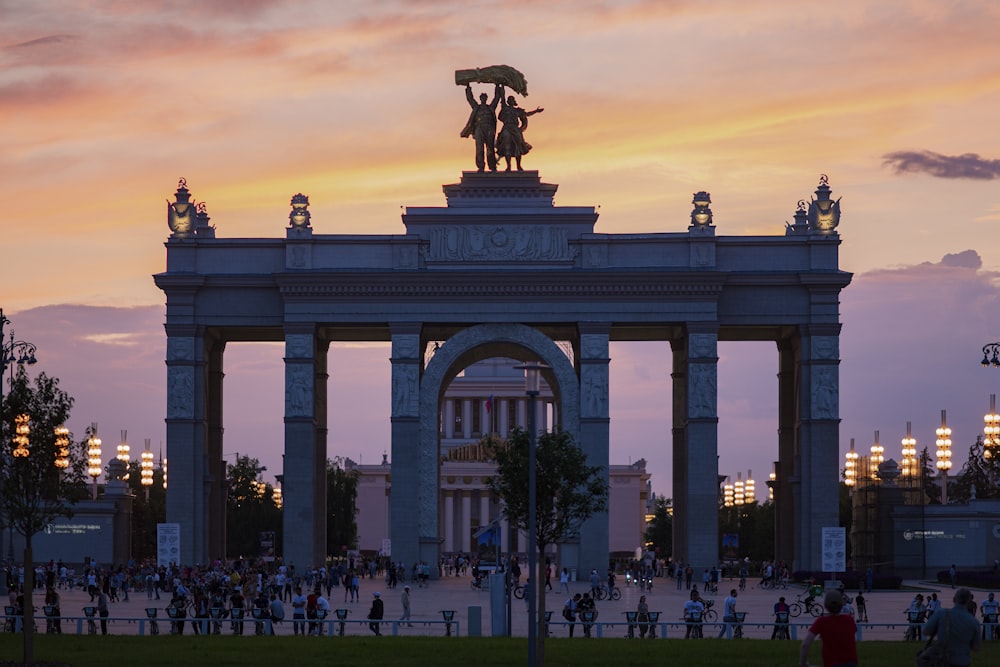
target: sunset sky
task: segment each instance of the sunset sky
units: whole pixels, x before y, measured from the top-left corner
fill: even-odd
[[[403,233],[400,206],[444,206],[442,187],[473,167],[473,142],[458,137],[469,110],[454,70],[506,63],[525,73],[530,94],[521,105],[546,111],[531,118],[526,137],[535,147],[523,164],[558,186],[556,205],[601,207],[596,232],[685,232],[694,191],[710,191],[718,235],[778,235],[824,173],[842,204],[841,267],[856,276],[842,295],[841,452],[853,436],[864,453],[879,429],[886,455],[896,457],[909,420],[920,448],[931,448],[943,408],[954,431],[956,471],[983,424],[991,392],[1000,392],[1000,371],[980,368],[981,345],[1000,338],[1000,134],[996,130],[1000,98],[999,3],[991,2],[895,1],[510,1],[506,2],[271,0],[0,0],[0,303],[19,338],[38,344],[39,370],[57,377],[76,402],[70,427],[77,438],[95,420],[109,452],[126,429],[134,455],[149,437],[155,451],[165,436],[164,298],[150,277],[164,269],[165,202],[184,176],[196,200],[205,201],[219,237],[283,237],[292,194],[308,194],[315,233]],[[776,456],[777,358],[772,344],[720,344],[720,472],[752,470],[760,484]],[[669,374],[662,345],[617,343],[612,346],[612,462],[647,458],[655,491],[670,496]],[[389,349],[381,343],[332,350],[329,454],[375,463],[389,447]],[[227,353],[226,454],[251,453],[268,466],[267,480],[281,469],[283,390],[280,345],[244,344]]]

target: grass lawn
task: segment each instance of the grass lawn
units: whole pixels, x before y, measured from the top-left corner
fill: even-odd
[[[36,662],[58,662],[80,667],[105,667],[109,665],[176,666],[303,667],[311,665],[359,665],[370,664],[439,667],[443,665],[514,665],[526,663],[526,640],[522,638],[365,637],[327,638],[196,636],[174,637],[36,635],[35,654]],[[553,667],[594,665],[619,667],[675,664],[687,667],[730,665],[753,667],[786,667],[797,663],[799,642],[735,641],[634,640],[612,639],[592,640],[559,638],[546,642],[546,664]],[[860,664],[864,667],[913,665],[917,644],[897,642],[865,642],[859,645]],[[0,637],[0,664],[21,661],[22,637],[3,633]],[[989,642],[973,659],[973,665],[1000,665],[1000,642]],[[818,644],[810,655],[812,664],[822,664]]]

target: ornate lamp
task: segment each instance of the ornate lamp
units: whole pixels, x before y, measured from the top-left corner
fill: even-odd
[[[123,461],[126,465],[126,471],[130,460],[130,447],[127,442],[127,430],[121,430],[121,441],[117,448],[117,459]],[[127,481],[129,477],[127,471],[123,479]]]
[[[141,453],[140,472],[140,482],[145,490],[146,499],[148,500],[150,488],[153,484],[153,470],[154,464],[153,462],[154,456],[150,448],[150,438],[145,438],[145,450]]]
[[[884,447],[880,445],[879,438],[879,432],[877,429],[874,433],[874,442],[870,449],[871,453],[869,461],[870,471],[870,476],[874,478],[878,478],[878,472],[879,466],[884,460]]]
[[[990,412],[984,416],[984,435],[983,442],[984,450],[983,454],[984,458],[988,460],[992,459],[1000,454],[1000,415],[996,411],[996,394],[990,394]]]
[[[55,439],[55,466],[61,470],[65,470],[69,465],[69,429],[62,424],[54,429]]]
[[[91,434],[88,440],[88,475],[93,478],[92,498],[96,500],[97,496],[97,480],[101,473],[102,456],[102,442],[98,435],[98,422],[92,422]]]
[[[911,422],[906,422],[906,436],[901,441],[901,450],[902,456],[901,473],[903,477],[911,477],[918,474],[918,464],[916,458],[916,439],[912,437],[911,428]]]
[[[734,484],[734,500],[733,498],[734,505],[739,506],[744,504],[745,500],[745,494],[744,483],[740,471],[737,474],[737,480]]]
[[[15,415],[15,434],[13,441],[15,447],[12,453],[15,458],[26,458],[30,453],[29,447],[30,419],[29,415],[25,414]]]
[[[936,431],[937,438],[936,443],[937,448],[936,455],[937,460],[936,466],[940,473],[942,478],[942,504],[947,504],[947,480],[948,472],[952,466],[951,457],[952,453],[951,450],[952,442],[951,437],[952,430],[946,425],[946,410],[941,410],[941,425]]]
[[[723,488],[724,506],[727,507],[732,507],[734,504],[734,485],[730,483],[726,483]]]
[[[744,486],[745,504],[751,504],[755,502],[755,483],[752,477],[752,471],[748,469],[748,476]]]
[[[856,486],[857,468],[859,456],[855,449],[855,441],[853,437],[850,441],[850,449],[847,453],[845,459],[845,471],[844,475],[845,479],[844,483],[848,487],[852,487]]]

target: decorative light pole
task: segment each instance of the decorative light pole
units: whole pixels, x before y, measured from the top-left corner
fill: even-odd
[[[748,468],[748,475],[744,487],[744,494],[745,504],[751,504],[755,502],[755,483],[752,477],[752,471]]]
[[[728,508],[733,507],[735,503],[734,498],[734,485],[731,483],[726,483],[723,488],[724,506]]]
[[[153,484],[153,480],[154,456],[150,448],[150,439],[146,437],[144,450],[141,454],[140,471],[140,482],[145,492],[145,499],[149,501],[150,488]]]
[[[528,428],[529,434],[528,483],[528,566],[530,585],[528,608],[528,667],[535,667],[537,661],[538,619],[537,608],[539,591],[545,590],[539,586],[537,568],[537,472],[536,449],[536,400],[540,392],[540,373],[548,366],[535,362],[528,362],[515,368],[525,370],[525,392],[528,397]]]
[[[56,448],[54,465],[61,470],[66,470],[69,466],[69,446],[70,442],[69,435],[69,429],[62,424],[54,429],[56,439],[55,444]]]
[[[855,449],[855,439],[851,437],[850,444],[850,448],[845,457],[845,461],[844,484],[851,489],[857,484],[857,470],[859,455]]]
[[[869,461],[869,476],[874,479],[878,478],[879,465],[884,461],[884,447],[880,445],[879,438],[879,432],[877,429],[874,433],[874,442],[870,448],[871,454]]]
[[[985,368],[991,367],[1000,368],[1000,342],[994,342],[984,345],[982,349],[983,353],[983,358],[980,363]]]
[[[117,459],[123,461],[126,465],[126,472],[123,480],[126,481],[129,479],[128,468],[130,461],[130,447],[127,441],[127,430],[121,430],[121,441],[117,448]]]
[[[996,407],[996,394],[990,394],[990,412],[984,416],[984,434],[983,443],[984,449],[983,456],[988,461],[1000,456],[1000,414],[997,414]]]
[[[734,486],[734,505],[739,506],[743,505],[745,501],[745,496],[744,483],[741,476],[741,472],[737,472],[737,479],[733,486]]]
[[[92,422],[90,436],[88,440],[88,475],[92,477],[93,481],[92,492],[92,499],[97,500],[97,480],[101,473],[102,455],[102,442],[98,435],[98,422]]]
[[[912,432],[911,421],[906,422],[906,435],[901,441],[901,452],[902,456],[901,473],[904,478],[912,478],[918,474],[918,463],[916,457],[916,439],[912,437]]]
[[[947,482],[948,470],[952,468],[951,455],[951,447],[952,443],[951,436],[952,430],[946,425],[946,410],[941,410],[941,425],[936,431],[937,438],[936,443],[937,448],[936,455],[937,459],[936,466],[940,473],[942,480],[942,492],[941,501],[942,505],[947,504]]]

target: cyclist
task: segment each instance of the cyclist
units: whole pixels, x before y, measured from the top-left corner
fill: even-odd
[[[774,605],[773,609],[775,617],[775,625],[772,634],[771,639],[789,639],[788,624],[790,609],[789,605],[785,602],[785,596],[780,596],[778,602]]]
[[[690,595],[690,599],[684,604],[684,618],[686,625],[685,639],[689,638],[693,635],[697,638],[702,638],[702,618],[704,613],[705,607],[696,588],[692,588]]]
[[[810,610],[815,599],[823,594],[823,586],[821,585],[812,578],[810,578],[807,590],[807,596],[804,602],[807,611]]]

